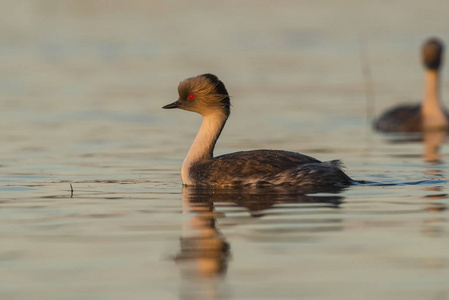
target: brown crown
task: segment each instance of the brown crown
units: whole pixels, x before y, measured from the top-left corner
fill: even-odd
[[[422,55],[423,63],[425,67],[431,70],[438,70],[442,64],[443,60],[444,45],[442,41],[436,38],[433,38],[429,39],[423,44],[422,49]]]

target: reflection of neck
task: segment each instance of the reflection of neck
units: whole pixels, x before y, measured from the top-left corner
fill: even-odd
[[[211,159],[213,156],[213,152],[215,145],[226,122],[228,116],[224,113],[220,111],[220,112],[210,114],[203,116],[203,120],[201,126],[189,151],[182,165],[181,173],[183,184],[188,185],[193,184],[189,176],[189,171],[192,164],[204,160]]]
[[[423,124],[424,128],[429,128],[434,129],[443,128],[448,126],[448,122],[444,113],[440,99],[440,81],[439,74],[437,70],[426,70],[425,77],[425,91],[423,105],[422,104]]]
[[[436,162],[440,160],[440,147],[444,141],[444,140],[446,136],[446,132],[444,131],[437,131],[433,130],[435,131],[424,131],[423,134],[424,148],[425,146],[423,155],[425,160],[429,162]]]
[[[185,264],[181,269],[190,280],[194,275],[204,278],[210,278],[225,274],[229,257],[229,245],[226,241],[224,236],[215,227],[217,215],[214,211],[213,193],[209,194],[207,191],[203,192],[184,186],[182,190],[182,197],[183,213],[190,213],[190,219],[184,219],[181,240],[181,250],[177,258],[184,258],[178,262]],[[192,297],[196,299],[209,299],[209,297]]]

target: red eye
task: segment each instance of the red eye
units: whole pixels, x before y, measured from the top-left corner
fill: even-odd
[[[188,97],[188,99],[192,100],[196,97],[192,94],[189,94]]]

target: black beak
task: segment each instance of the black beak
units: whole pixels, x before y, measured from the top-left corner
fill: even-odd
[[[180,101],[176,101],[172,103],[164,106],[161,108],[165,109],[169,109],[178,108],[180,103],[178,102]]]

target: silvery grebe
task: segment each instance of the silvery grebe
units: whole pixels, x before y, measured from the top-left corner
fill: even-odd
[[[322,162],[312,157],[293,152],[277,150],[264,150],[242,151],[214,157],[213,152],[217,140],[230,114],[230,98],[223,82],[219,80],[217,76],[210,74],[205,74],[186,79],[179,84],[178,89],[179,99],[174,102],[163,107],[165,109],[178,108],[199,113],[203,116],[203,121],[194,141],[182,165],[181,171],[182,183],[186,186],[211,186],[219,187],[242,186],[289,185],[315,190],[338,188],[350,185],[353,181],[340,168],[341,164],[338,160]]]
[[[430,38],[422,45],[422,58],[425,69],[425,92],[422,104],[408,105],[402,105],[391,109],[387,111],[375,121],[374,125],[375,129],[384,132],[420,132],[424,130],[449,130],[449,115],[444,109],[440,99],[440,70],[443,60],[444,44],[438,38]]]

